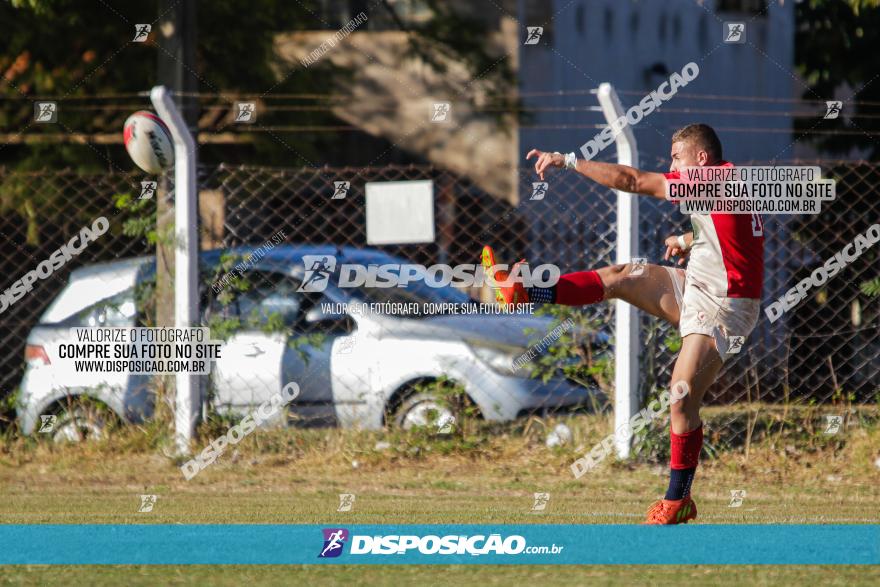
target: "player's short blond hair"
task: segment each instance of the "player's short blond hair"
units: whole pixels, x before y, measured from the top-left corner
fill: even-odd
[[[713,128],[706,124],[699,123],[688,125],[676,131],[673,135],[671,139],[673,143],[681,141],[690,142],[699,148],[706,151],[712,161],[716,162],[722,160],[723,155],[721,142]]]

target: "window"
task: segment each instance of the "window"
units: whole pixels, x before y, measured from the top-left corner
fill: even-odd
[[[706,15],[702,14],[699,20],[698,31],[698,40],[699,46],[701,51],[705,52],[708,48],[708,32]]]
[[[432,287],[424,281],[424,272],[417,273],[421,279],[411,281],[404,287],[371,288],[365,287],[359,287],[344,290],[347,294],[357,302],[382,304],[387,303],[416,304],[467,303],[471,301],[468,296],[452,287]]]
[[[298,292],[299,281],[284,274],[267,271],[251,270],[236,279],[245,280],[251,286],[245,291],[238,291],[228,286],[224,291],[235,294],[231,301],[224,295],[215,295],[205,289],[202,304],[207,309],[205,318],[209,323],[212,318],[227,319],[238,318],[244,328],[258,328],[269,325],[291,327],[295,325],[303,312],[311,308],[315,301],[316,295]]]
[[[631,14],[629,20],[629,25],[631,33],[635,35],[638,33],[640,25],[640,19],[638,11],[634,10]]]
[[[613,40],[614,26],[614,14],[611,8],[606,7],[604,11],[604,27],[605,31],[606,39],[610,41]]]
[[[262,284],[258,283],[254,288],[241,294],[237,300],[239,316],[250,325],[267,325],[272,320],[280,319],[282,324],[289,327],[294,325],[299,314],[302,302],[302,295],[296,291],[299,284],[288,278],[284,278],[274,283],[268,280]],[[266,274],[272,276],[277,274]]]
[[[341,304],[337,304],[330,297],[322,296],[319,300],[305,315],[303,327],[306,333],[320,333],[329,335],[348,334],[356,330],[356,321],[341,309]]]

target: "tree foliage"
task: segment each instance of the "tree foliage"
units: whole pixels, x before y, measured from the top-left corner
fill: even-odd
[[[59,106],[66,122],[49,129],[29,127],[25,132],[80,132],[99,126],[104,129],[120,126],[128,112],[110,106],[156,85],[158,60],[168,52],[157,45],[159,6],[157,1],[117,0],[98,2],[91,0],[0,0],[0,22],[4,22],[4,34],[0,40],[0,70],[6,82],[0,85],[0,123],[8,133],[11,121],[29,120],[36,96],[64,97]],[[277,32],[315,27],[312,5],[284,0],[258,0],[248,5],[236,0],[198,0],[196,63],[188,75],[196,76],[200,93],[291,93],[312,91],[334,73],[329,61],[290,75],[290,65],[281,63],[274,52],[274,39]],[[49,145],[34,144],[0,149],[0,160],[19,169],[75,167],[104,168],[115,162],[129,169],[123,149],[53,143]],[[283,144],[268,137],[256,137],[254,149],[268,164],[291,160],[291,150],[309,155],[317,153],[333,137],[286,136]],[[153,30],[147,43],[132,43],[136,23],[152,23]],[[326,124],[334,118],[325,112],[304,112],[300,124]],[[87,100],[98,95],[120,95],[118,100]],[[139,107],[150,107],[144,96]],[[230,153],[232,159],[241,159],[240,154]]]
[[[818,124],[815,117],[797,120],[797,130],[831,130],[846,131],[850,134],[810,134],[810,138],[821,149],[830,154],[847,155],[853,148],[866,149],[870,158],[880,157],[880,143],[875,138],[880,132],[880,119],[867,117],[880,115],[880,109],[870,103],[880,103],[880,0],[805,0],[795,5],[797,27],[795,43],[795,58],[799,72],[808,87],[801,96],[808,100],[834,100],[836,90],[846,96],[850,91],[854,93],[853,102],[844,101],[842,115],[836,119],[820,120]]]

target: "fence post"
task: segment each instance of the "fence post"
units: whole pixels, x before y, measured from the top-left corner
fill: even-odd
[[[151,91],[151,100],[161,119],[167,124],[173,137],[175,157],[174,203],[175,213],[174,247],[175,255],[174,296],[175,315],[174,326],[179,329],[198,325],[198,281],[197,214],[196,200],[197,196],[196,167],[197,157],[195,142],[182,115],[174,103],[170,91],[163,86],[155,86]],[[178,452],[188,455],[195,430],[195,424],[199,414],[200,400],[199,375],[177,372],[175,376],[175,436]]]
[[[639,409],[638,385],[639,381],[639,335],[638,312],[635,307],[619,299],[615,303],[615,446],[617,457],[623,459],[630,457],[631,439],[627,425],[631,418]],[[638,256],[638,196],[617,190],[617,231],[616,264],[624,264],[630,262],[633,256]],[[604,116],[609,125],[614,121],[626,115],[615,89],[607,82],[598,87],[597,97]],[[621,164],[638,167],[638,153],[636,140],[631,128],[628,124],[616,137],[617,162]]]

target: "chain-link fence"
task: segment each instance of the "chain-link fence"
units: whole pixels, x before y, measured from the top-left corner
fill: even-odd
[[[85,174],[72,170],[24,172],[13,172],[0,168],[0,236],[3,240],[0,264],[2,271],[0,290],[3,294],[0,339],[0,395],[7,398],[18,386],[24,371],[25,345],[28,334],[37,323],[40,316],[64,286],[71,269],[99,262],[154,253],[155,248],[138,236],[126,236],[121,228],[124,215],[117,207],[117,197],[123,194],[138,196],[141,190],[141,176],[110,171]],[[102,216],[109,220],[111,229],[77,252],[83,242],[78,238],[69,246],[71,239]],[[27,287],[16,287],[32,271],[36,271],[41,264],[54,269],[47,278],[39,277]],[[63,247],[66,253],[60,256],[55,252]],[[56,261],[45,264],[54,254]]]
[[[477,263],[482,244],[494,244],[501,263],[526,257],[532,263],[553,263],[565,273],[613,263],[616,238],[615,194],[571,173],[554,173],[542,198],[535,191],[533,170],[520,169],[520,202],[514,205],[487,194],[465,178],[433,167],[331,168],[284,169],[222,165],[200,169],[201,242],[203,246],[225,248],[266,243],[283,230],[285,242],[366,248],[365,185],[369,182],[431,179],[434,183],[436,239],[431,244],[382,246],[386,252],[424,265]],[[878,251],[872,248],[773,324],[764,315],[740,354],[728,362],[705,399],[711,405],[751,402],[821,403],[850,401],[860,404],[877,402],[880,391],[880,304],[877,297]],[[3,291],[61,246],[70,236],[102,214],[111,220],[112,229],[3,312],[4,330],[0,338],[3,365],[0,383],[5,394],[15,389],[21,376],[25,339],[42,311],[64,285],[69,269],[85,264],[151,253],[155,248],[130,227],[130,212],[117,210],[119,194],[138,196],[142,177],[117,173],[79,174],[73,171],[24,173],[0,171],[0,229],[6,243],[0,261],[4,269]],[[869,162],[819,161],[824,176],[837,179],[837,198],[815,216],[770,216],[765,218],[766,254],[763,308],[880,220],[880,205],[874,189],[880,179],[880,166]],[[675,329],[645,315],[641,321],[642,391],[645,396],[668,384],[678,345]],[[689,230],[688,220],[666,203],[642,198],[640,202],[640,255],[661,264],[665,237]],[[596,324],[612,333],[613,305],[604,304],[586,311]],[[740,420],[723,423],[735,433]],[[153,203],[140,213],[154,214]],[[241,375],[239,385],[246,387],[249,379]],[[346,182],[343,196],[337,182]]]

